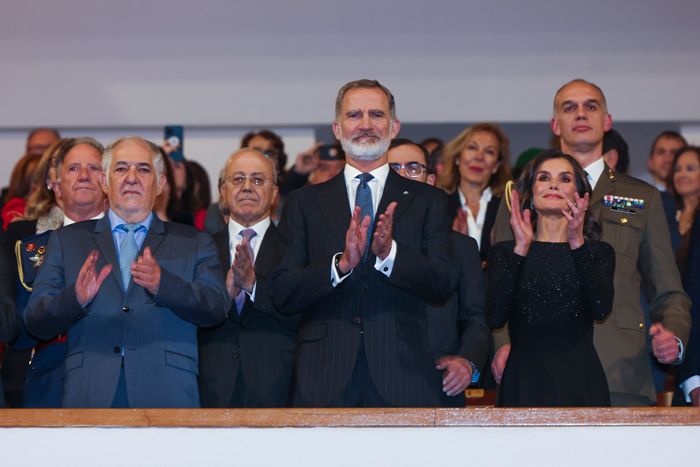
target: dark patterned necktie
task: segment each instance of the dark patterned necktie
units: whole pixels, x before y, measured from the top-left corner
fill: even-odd
[[[365,216],[369,216],[370,222],[367,233],[367,248],[363,256],[363,260],[366,259],[372,237],[371,234],[373,232],[374,214],[371,189],[368,182],[374,178],[370,173],[363,173],[356,176],[359,182],[356,192],[355,206],[360,206],[361,210],[360,221],[364,220]]]

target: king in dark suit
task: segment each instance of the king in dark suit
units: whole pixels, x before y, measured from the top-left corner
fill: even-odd
[[[277,229],[270,219],[271,204],[278,193],[275,165],[258,150],[242,149],[230,157],[225,166],[224,183],[220,191],[222,204],[230,213],[230,220],[226,229],[216,234],[214,238],[222,264],[231,265],[227,274],[227,289],[234,303],[224,323],[212,328],[201,328],[198,333],[200,354],[199,388],[203,407],[286,407],[288,403],[299,316],[280,314],[270,302],[269,274],[279,263],[282,253],[278,238]]]
[[[103,157],[102,187],[111,202],[108,215],[99,220],[77,223],[58,230],[52,234],[45,258],[24,315],[25,326],[31,334],[44,339],[63,333],[68,334],[68,347],[64,370],[63,407],[199,407],[199,396],[196,379],[198,362],[196,330],[198,325],[214,325],[222,321],[230,305],[215,247],[211,237],[190,227],[160,221],[152,212],[153,205],[165,182],[163,159],[156,145],[137,137],[121,138],[107,148]]]
[[[429,345],[424,300],[439,302],[447,298],[452,290],[446,249],[449,225],[446,209],[446,195],[433,187],[404,179],[389,169],[386,153],[390,140],[397,135],[400,126],[391,92],[376,81],[360,80],[343,85],[336,100],[336,119],[332,129],[343,146],[347,159],[344,172],[325,183],[306,187],[291,193],[287,199],[280,226],[285,252],[282,264],[272,275],[272,300],[281,312],[301,314],[293,384],[293,405],[309,407],[440,406],[442,384]]]

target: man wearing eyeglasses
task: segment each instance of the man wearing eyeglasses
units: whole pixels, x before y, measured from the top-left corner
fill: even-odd
[[[434,353],[436,369],[442,372],[443,381],[443,407],[463,407],[465,403],[464,391],[470,384],[478,381],[479,369],[483,367],[487,357],[489,332],[485,319],[485,285],[478,248],[475,240],[452,230],[449,240],[450,257],[454,263],[451,269],[459,281],[457,291],[444,303],[428,305],[427,312],[429,336]],[[434,185],[436,176],[428,166],[429,154],[425,148],[407,139],[394,139],[389,147],[388,156],[389,166],[402,177]]]
[[[231,213],[227,228],[214,236],[222,264],[229,265],[226,282],[229,295],[234,302],[224,323],[213,328],[199,328],[200,363],[199,386],[203,407],[285,407],[288,402],[294,352],[299,317],[279,314],[269,299],[269,274],[279,263],[281,252],[277,229],[270,219],[271,205],[278,191],[274,162],[257,150],[242,149],[232,155],[226,162],[220,196],[222,204]]]
[[[452,291],[446,247],[449,228],[445,193],[427,185],[404,179],[389,168],[387,161],[387,146],[400,130],[392,93],[375,80],[359,80],[348,83],[341,88],[336,99],[336,118],[332,127],[346,154],[346,166],[342,172],[327,182],[295,190],[288,196],[280,225],[285,252],[281,265],[272,275],[272,299],[281,312],[301,314],[293,384],[293,405],[301,407],[337,407],[440,406],[442,385],[428,341],[425,300],[438,302],[446,299]]]

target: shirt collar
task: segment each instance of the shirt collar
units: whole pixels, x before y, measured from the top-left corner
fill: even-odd
[[[381,185],[384,185],[388,176],[390,168],[387,162],[381,166],[369,172]],[[350,186],[357,175],[361,174],[362,172],[349,164],[346,164],[344,170],[344,175],[346,186]]]
[[[63,226],[64,226],[70,225],[76,222],[68,217],[69,216],[64,216]],[[100,219],[104,216],[104,212],[100,212],[95,216],[88,220],[96,220]]]
[[[119,216],[110,208],[108,212],[108,218],[110,222],[111,229],[113,232],[115,228],[123,224],[127,224],[127,222]],[[153,214],[151,211],[146,218],[140,222],[135,223],[144,227],[147,232],[153,220]]]
[[[480,203],[484,202],[487,203],[491,201],[493,194],[491,187],[487,186],[482,192],[480,199]],[[466,206],[466,198],[459,188],[457,188],[457,192],[459,197],[461,207],[462,206]]]
[[[258,222],[250,227],[246,227],[240,224],[231,218],[228,224],[229,238],[230,242],[235,240],[242,230],[249,228],[253,229],[256,233],[256,236],[260,238],[264,237],[265,234],[271,223],[270,217],[268,216]]]
[[[594,189],[605,168],[605,164],[604,159],[601,157],[594,162],[583,168],[588,175],[589,181],[592,189]]]

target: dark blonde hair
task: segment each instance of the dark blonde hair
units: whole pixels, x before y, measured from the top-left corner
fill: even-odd
[[[505,185],[511,178],[512,174],[510,165],[509,140],[502,128],[497,123],[481,122],[467,128],[445,146],[443,152],[443,169],[438,178],[436,185],[451,194],[455,192],[459,185],[460,176],[457,162],[463,150],[476,133],[483,132],[489,133],[497,138],[499,145],[498,160],[500,164],[496,172],[490,178],[488,185],[492,190],[494,195],[498,197],[502,195]]]

